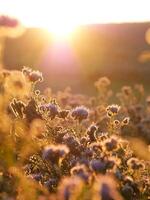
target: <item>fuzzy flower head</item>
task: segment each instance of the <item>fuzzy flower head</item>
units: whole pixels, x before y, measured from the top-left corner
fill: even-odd
[[[93,159],[95,160],[91,160],[90,165],[92,170],[97,173],[105,173],[106,171],[107,165],[106,167],[106,162],[102,161],[98,159]]]
[[[9,16],[4,15],[0,15],[0,36],[5,37],[16,37],[20,35],[24,32],[24,28],[23,28],[18,20]]]
[[[73,200],[78,199],[78,198],[80,195],[82,191],[83,185],[83,181],[79,178],[75,176],[74,177],[66,178],[63,179],[60,184],[58,188],[58,199],[67,200]]]
[[[50,161],[53,163],[58,163],[59,159],[63,159],[66,155],[67,154],[69,153],[69,150],[67,146],[63,145],[56,145],[58,146],[52,145],[48,145],[50,146],[46,146],[43,151],[42,156],[43,159]]]
[[[7,16],[2,15],[1,17],[0,15],[0,26],[6,27],[10,27],[13,28],[17,26],[19,25],[17,24],[19,24],[17,19],[11,18]]]
[[[101,90],[101,88],[105,88],[109,86],[111,83],[111,81],[106,77],[100,77],[102,78],[98,79],[99,80],[95,82],[95,87],[99,90]]]
[[[77,106],[79,107],[74,108],[72,111],[71,115],[74,119],[79,121],[80,122],[85,119],[87,119],[88,115],[89,115],[89,111],[86,107],[82,106]]]
[[[122,93],[126,96],[130,96],[132,93],[132,88],[129,86],[123,86],[121,90],[122,90]]]
[[[145,167],[143,163],[141,162],[139,162],[141,161],[136,158],[130,158],[127,162],[127,164],[131,169],[136,170],[140,169],[140,168],[144,169]]]
[[[109,105],[106,109],[108,117],[111,117],[117,115],[120,109],[120,106],[113,104],[114,105]]]
[[[106,140],[105,139],[104,146],[107,151],[111,151],[115,150],[118,146],[118,143],[117,138],[113,137],[110,138]]]
[[[29,80],[30,81],[34,83],[38,82],[42,82],[43,81],[43,77],[41,72],[32,70],[30,68],[24,67],[22,70],[22,72]]]
[[[51,103],[44,104],[39,107],[39,108],[42,113],[45,112],[46,112],[51,119],[54,119],[58,114],[59,116],[59,111],[60,109],[56,102],[49,102]]]
[[[91,142],[97,141],[96,140],[96,132],[98,128],[95,124],[93,124],[88,128],[87,132],[87,136],[88,135]]]
[[[96,180],[93,187],[93,196],[92,200],[99,200],[97,199],[104,200],[123,200],[119,193],[118,193],[117,189],[117,185],[114,179],[110,176],[98,176],[96,179]]]
[[[7,71],[2,72],[3,76],[5,77],[3,82],[3,86],[5,93],[6,93],[11,97],[16,97],[22,99],[24,99],[24,97],[29,95],[31,88],[31,83],[27,81],[26,80],[26,79],[22,74],[21,72],[16,70],[12,70],[8,75]]]
[[[85,165],[81,164],[83,165],[78,165],[74,166],[71,170],[71,175],[77,176],[84,180],[86,182],[88,182],[90,178],[90,174],[87,169]]]

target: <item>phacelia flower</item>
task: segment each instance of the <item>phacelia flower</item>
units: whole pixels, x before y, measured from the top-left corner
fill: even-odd
[[[74,119],[79,121],[80,122],[85,119],[87,119],[88,115],[89,115],[89,111],[86,107],[82,106],[78,106],[80,107],[75,107],[77,108],[73,109],[71,115]]]
[[[46,146],[43,151],[42,156],[43,159],[50,161],[53,163],[58,163],[59,159],[63,159],[66,155],[67,154],[69,153],[69,150],[67,146],[63,145],[56,145],[58,146],[54,145],[48,145],[50,146]]]
[[[78,165],[73,167],[71,170],[71,175],[75,175],[78,176],[86,182],[88,182],[90,178],[90,174],[87,169],[85,165],[81,164],[83,165]]]
[[[22,73],[26,76],[28,77],[26,78],[30,79],[28,80],[34,83],[40,81],[38,82],[42,82],[43,81],[43,77],[41,72],[32,70],[29,68],[25,67],[22,69]]]
[[[78,177],[73,176],[75,177],[65,178],[63,179],[60,184],[58,188],[58,199],[66,200],[77,199],[81,193],[82,191],[83,186],[83,182],[82,179],[81,179]]]
[[[130,158],[127,162],[127,164],[131,169],[135,170],[139,170],[137,169],[143,168],[144,170],[145,167],[143,163],[142,162],[141,163],[139,159],[135,158],[131,157],[133,158]]]
[[[113,117],[111,116],[117,115],[120,109],[120,106],[113,104],[114,105],[109,105],[106,109],[108,117]]]
[[[97,141],[96,140],[96,132],[98,128],[96,125],[92,124],[88,129],[87,131],[87,135],[88,135],[91,142]]]
[[[0,26],[4,27],[8,27],[13,28],[17,26],[18,26],[19,23],[18,20],[7,16],[2,15],[1,17],[0,15]]]
[[[132,94],[132,88],[129,86],[123,86],[121,90],[122,90],[122,93],[126,96],[128,96]]]
[[[95,86],[99,91],[101,88],[108,87],[111,83],[111,81],[106,77],[100,77],[102,78],[98,79],[99,80],[95,82]]]
[[[44,104],[39,107],[40,111],[45,112],[47,112],[49,117],[52,119],[54,119],[58,114],[59,116],[59,109],[60,109],[58,105],[54,102],[53,104],[53,102],[51,103]]]
[[[48,180],[44,182],[44,184],[48,189],[51,193],[53,191],[55,190],[57,186],[57,181],[58,183],[57,179],[53,178],[49,178]]]
[[[105,173],[106,171],[107,165],[106,167],[106,162],[96,159],[95,159],[91,161],[90,166],[91,164],[91,169],[97,173]]]
[[[99,199],[102,200],[123,200],[120,194],[118,193],[117,188],[117,184],[112,177],[108,176],[98,176],[96,179],[96,180],[93,186],[93,198],[91,199],[95,200]]]
[[[133,188],[129,185],[127,184],[125,184],[122,189],[121,191],[123,196],[126,198],[124,199],[131,200],[133,199],[134,192]]]
[[[104,145],[107,151],[111,151],[115,150],[118,146],[117,138],[113,137],[111,137],[111,138],[106,140],[104,143]]]

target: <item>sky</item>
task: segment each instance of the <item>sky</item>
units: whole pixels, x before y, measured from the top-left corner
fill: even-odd
[[[59,26],[66,24],[69,26],[74,25],[90,24],[103,23],[114,23],[131,22],[146,21],[150,21],[150,0],[0,0],[0,14],[10,15],[19,19],[25,26],[40,27],[55,26],[53,25],[59,24]]]

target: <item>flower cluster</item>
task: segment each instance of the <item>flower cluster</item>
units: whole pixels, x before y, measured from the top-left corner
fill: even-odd
[[[149,147],[150,141],[146,138],[150,138],[150,111],[149,98],[146,98],[145,106],[138,100],[130,87],[124,87],[118,96],[120,101],[119,106],[116,104],[109,105],[105,97],[109,90],[110,82],[107,78],[103,78],[98,81],[96,85],[98,89],[98,95],[93,97],[72,94],[71,90],[67,89],[63,92],[53,93],[50,89],[42,92],[33,87],[36,83],[42,81],[43,77],[41,73],[27,68],[23,68],[22,72],[13,72],[6,71],[0,72],[0,113],[0,199],[35,199],[39,200],[43,199],[86,200],[144,200],[150,198],[150,161],[149,157],[150,149]],[[139,93],[143,95],[142,88],[136,87],[136,94],[138,88]],[[140,135],[137,142],[132,141],[135,135],[137,140],[137,134]],[[145,137],[147,143],[140,139]],[[18,78],[22,75],[23,82]],[[14,90],[10,91],[12,83]],[[28,83],[30,87],[25,88]],[[99,94],[102,89],[102,93]]]

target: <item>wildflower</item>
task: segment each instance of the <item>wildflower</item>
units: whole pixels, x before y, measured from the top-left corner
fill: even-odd
[[[45,112],[46,111],[47,112],[49,117],[52,119],[53,119],[57,116],[55,115],[59,115],[59,109],[60,109],[58,105],[57,106],[56,102],[51,102],[53,103],[44,104],[39,107],[40,111]]]
[[[85,166],[86,165],[81,164],[83,165],[78,165],[73,167],[71,170],[71,175],[75,175],[78,176],[86,182],[88,182],[90,177],[90,175]]]
[[[81,144],[86,145],[89,141],[88,137],[83,136],[82,138],[81,136],[80,142]]]
[[[120,109],[120,106],[113,104],[114,105],[109,105],[106,109],[108,117],[113,117],[111,116],[117,115]]]
[[[92,170],[96,172],[97,173],[105,173],[106,171],[106,167],[107,167],[105,162],[103,161],[94,159],[94,160],[91,161],[90,165]]]
[[[136,158],[133,157],[131,158],[127,161],[127,164],[131,169],[136,170],[140,169],[140,168],[144,169],[145,167],[143,163],[141,162]]]
[[[43,151],[42,156],[43,159],[50,161],[53,163],[58,163],[59,159],[63,159],[66,155],[67,154],[69,153],[69,148],[68,150],[67,146],[63,145],[57,145],[59,146],[52,145],[48,145],[50,146],[46,146]]]
[[[17,26],[18,26],[19,23],[18,20],[7,16],[2,15],[1,17],[0,15],[0,26],[4,27],[8,27],[13,28]]]
[[[27,96],[28,96],[31,89],[31,83],[26,81],[25,77],[23,77],[21,72],[15,70],[11,72],[10,73],[8,77],[8,74],[5,78],[5,81],[3,82],[4,86],[4,89],[7,94],[12,97],[16,97],[22,99]]]
[[[111,83],[111,82],[107,77],[103,77],[101,78],[97,81],[95,83],[95,87],[99,90],[104,87],[108,87]]]
[[[37,182],[41,181],[42,177],[42,174],[38,173],[36,174],[32,174],[28,177],[30,177],[36,181],[39,181]]]
[[[117,138],[113,137],[111,137],[111,138],[106,140],[104,143],[104,145],[107,151],[112,151],[118,147],[118,145]]]
[[[78,199],[78,198],[80,195],[82,191],[83,187],[83,181],[78,177],[72,177],[68,178],[64,178],[59,185],[58,190],[58,199],[67,200],[74,199]]]
[[[90,145],[90,147],[91,147],[93,151],[99,153],[97,152],[102,151],[102,148],[100,143],[96,142],[92,142]]]
[[[63,139],[63,143],[67,145],[69,148],[71,153],[75,155],[78,155],[78,157],[81,153],[81,147],[79,142],[78,139],[73,136],[69,136],[67,133],[66,135],[64,135]]]
[[[122,200],[122,198],[120,194],[118,193],[117,188],[117,184],[112,177],[108,176],[98,176],[96,179],[96,180],[93,187],[93,198],[91,199],[95,200],[99,199],[104,200]]]
[[[130,86],[126,86],[122,87],[122,93],[126,96],[128,96],[132,94],[132,90]]]
[[[96,136],[95,136],[97,129],[98,129],[96,125],[92,124],[88,129],[87,131],[87,135],[88,135],[91,142],[92,142],[96,141]]]
[[[125,176],[124,179],[124,183],[132,184],[133,182],[133,178],[130,176]]]
[[[115,177],[119,180],[122,181],[123,180],[123,176],[122,172],[118,169],[116,169],[115,173]]]
[[[133,199],[134,192],[133,188],[129,185],[127,184],[125,184],[122,189],[121,191],[123,196],[126,198],[124,199],[131,200]]]
[[[57,186],[57,181],[58,183],[57,179],[53,178],[49,178],[48,180],[44,182],[44,184],[48,189],[51,193],[53,191],[55,190]]]
[[[32,98],[31,98],[28,103],[24,109],[24,111],[23,111],[26,116],[26,118],[28,122],[32,122],[34,119],[41,119],[41,114],[38,112],[37,105],[36,101]]]
[[[122,122],[122,125],[128,125],[130,120],[130,118],[129,117],[125,117]]]
[[[32,82],[38,82],[36,81],[42,82],[43,80],[43,78],[42,73],[41,73],[38,71],[32,71],[29,75],[29,80]]]
[[[28,75],[32,72],[31,68],[30,68],[24,66],[22,70],[22,74],[26,76],[30,76]]]
[[[42,82],[43,81],[43,77],[41,72],[37,71],[34,71],[29,68],[25,67],[22,69],[22,72],[29,80],[30,81],[34,83],[40,81],[38,82]]]
[[[71,114],[74,119],[79,121],[80,122],[85,119],[87,119],[88,115],[89,115],[89,111],[86,107],[82,106],[78,106],[80,107],[75,107],[77,108],[73,109]]]
[[[90,147],[86,147],[88,148],[84,149],[84,154],[82,154],[86,156],[85,157],[89,158],[93,157],[94,152],[92,148]]]

